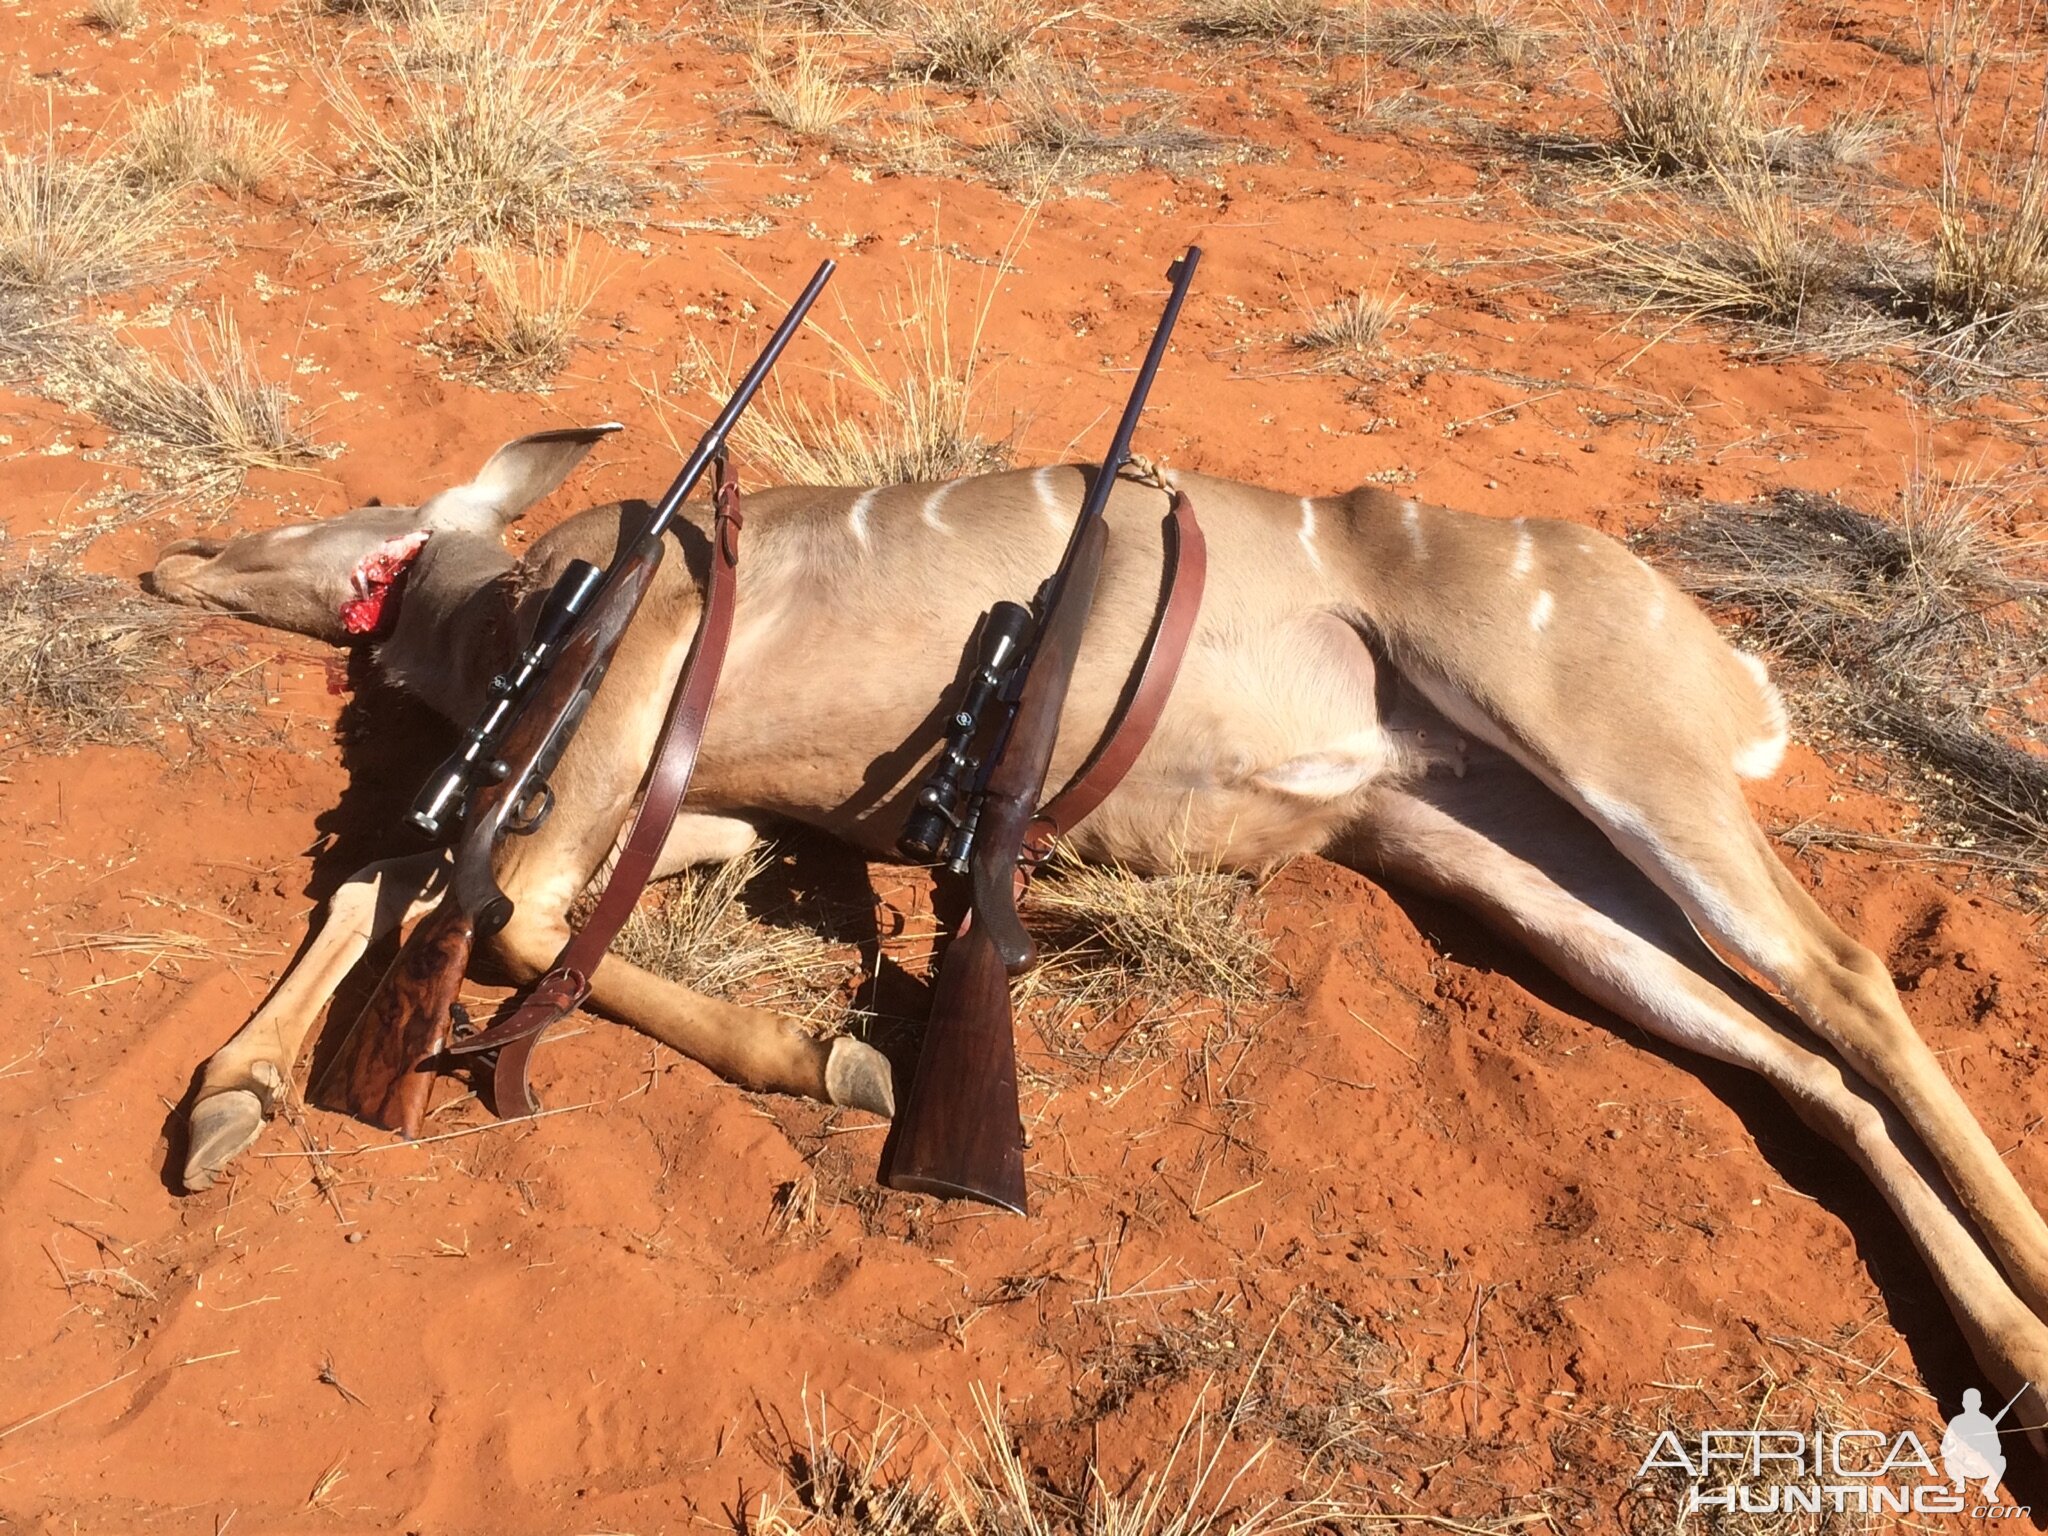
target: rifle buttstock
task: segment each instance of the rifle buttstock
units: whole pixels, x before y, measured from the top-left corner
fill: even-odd
[[[1021,1215],[1027,1211],[1009,972],[979,923],[970,920],[947,947],[914,1082],[894,1121],[879,1173],[880,1182],[891,1188],[948,1197],[976,1199]]]
[[[433,1080],[432,1064],[446,1046],[452,1027],[452,1007],[458,997],[476,935],[474,920],[449,897],[416,926],[341,1047],[312,1097],[320,1107],[343,1111],[414,1140],[420,1132]]]

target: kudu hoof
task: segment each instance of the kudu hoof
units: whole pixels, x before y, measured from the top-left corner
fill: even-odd
[[[235,1088],[198,1100],[190,1114],[189,1145],[182,1181],[187,1192],[195,1193],[210,1189],[230,1162],[257,1139],[266,1120],[263,1101],[254,1090]]]
[[[893,1118],[895,1108],[891,1068],[886,1058],[872,1047],[849,1037],[840,1037],[831,1042],[825,1074],[826,1089],[830,1101],[836,1105],[861,1109],[885,1117]]]

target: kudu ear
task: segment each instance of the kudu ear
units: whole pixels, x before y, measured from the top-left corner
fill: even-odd
[[[415,510],[418,525],[432,531],[461,531],[496,534],[557,488],[599,440],[623,428],[617,422],[588,427],[557,429],[519,437],[498,449],[471,482],[441,491]]]

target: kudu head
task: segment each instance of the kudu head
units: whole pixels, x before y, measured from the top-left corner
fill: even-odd
[[[561,484],[599,440],[620,428],[615,423],[553,430],[522,436],[500,447],[470,482],[440,491],[416,507],[365,506],[320,523],[288,526],[226,539],[199,538],[179,541],[161,551],[150,581],[156,594],[174,602],[209,608],[336,643],[372,637],[389,622],[380,618],[385,596],[407,564],[428,542],[481,539],[494,551],[505,528]],[[358,622],[344,622],[344,610],[350,609]]]

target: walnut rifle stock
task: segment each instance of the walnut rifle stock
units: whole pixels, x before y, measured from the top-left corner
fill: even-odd
[[[456,1001],[475,940],[495,933],[512,917],[512,905],[492,876],[493,855],[502,836],[535,831],[550,811],[549,776],[575,731],[662,559],[661,541],[643,534],[613,567],[612,575],[550,665],[502,741],[491,767],[495,779],[469,797],[467,821],[456,850],[450,887],[435,910],[417,924],[313,1094],[315,1104],[347,1112],[411,1139],[417,1136],[426,1109],[433,1064],[449,1043]]]
[[[1021,687],[1005,688],[1003,698],[1015,702],[1007,718],[990,722],[991,744],[967,804],[938,818],[955,827],[947,846],[953,868],[972,870],[972,912],[945,951],[923,1046],[910,1091],[900,1105],[877,1177],[888,1187],[980,1200],[1022,1214],[1027,1208],[1009,980],[1034,960],[1034,946],[1017,913],[1017,898],[1058,735],[1059,723],[1096,591],[1107,537],[1104,511],[1199,261],[1194,247],[1167,273],[1173,288],[1109,450],[1086,495],[1062,560],[1037,602],[1036,627],[1020,665]],[[903,846],[915,855],[928,843],[923,831],[944,808],[933,805],[959,777],[953,737],[916,799]],[[985,693],[976,680],[957,720]]]
[[[408,819],[430,836],[462,817],[449,889],[433,913],[418,923],[314,1093],[315,1103],[350,1112],[413,1139],[425,1112],[433,1064],[449,1044],[455,1004],[474,942],[498,932],[514,915],[511,903],[491,871],[501,837],[535,832],[553,809],[549,776],[572,739],[660,565],[669,529],[702,476],[723,459],[727,437],[836,269],[828,259],[817,270],[630,545],[606,570],[573,561],[542,605],[530,643],[504,675],[494,681],[486,710],[458,753],[430,780]]]

